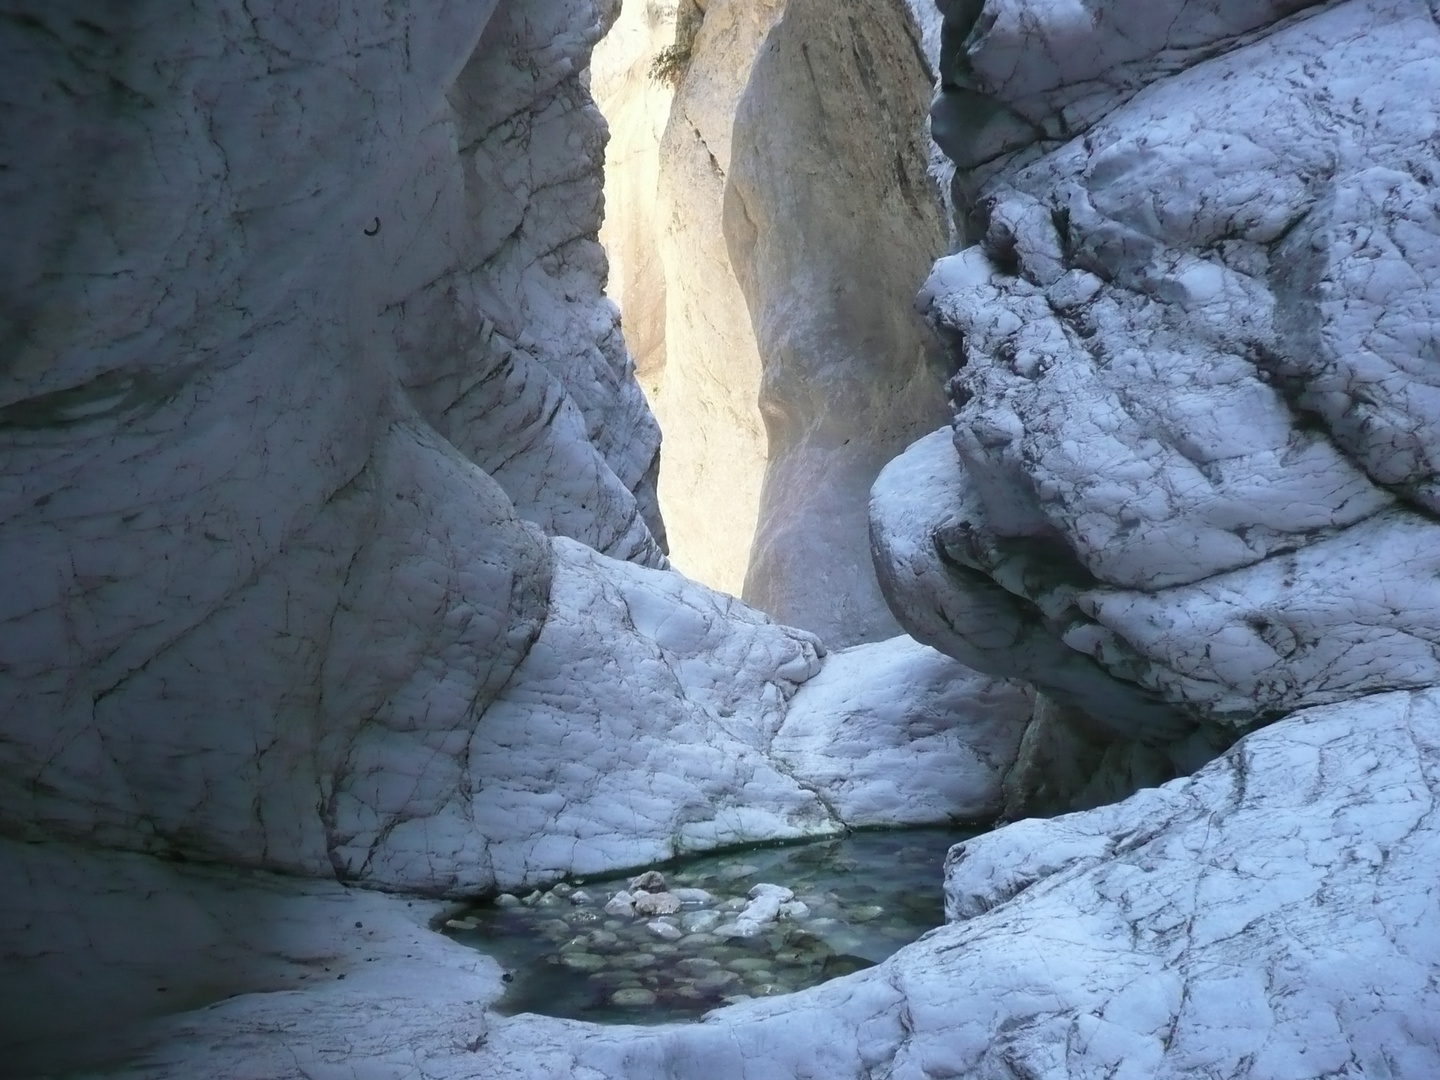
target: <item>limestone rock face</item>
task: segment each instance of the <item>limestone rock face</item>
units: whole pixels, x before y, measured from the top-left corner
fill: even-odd
[[[989,95],[1043,126],[1040,111],[1089,129],[1079,138],[1036,143],[967,174],[978,198],[970,225],[979,243],[938,263],[919,300],[953,346],[954,458],[935,444],[922,451],[940,509],[924,521],[877,488],[877,534],[900,553],[889,574],[895,588],[934,597],[907,626],[928,642],[949,634],[952,654],[978,664],[979,624],[946,630],[928,612],[960,610],[978,594],[1006,604],[1051,655],[1060,643],[1078,656],[1059,667],[1086,671],[1086,688],[1046,685],[1047,691],[1148,743],[1175,737],[1150,719],[1086,701],[1102,671],[1116,693],[1165,702],[1220,742],[1300,707],[1440,681],[1434,577],[1433,426],[1440,415],[1433,338],[1440,217],[1432,196],[1434,115],[1418,105],[1440,82],[1440,32],[1426,3],[1356,1],[1306,10],[1258,34],[1249,31],[1283,13],[1272,5],[1178,5],[1165,62],[1133,59],[1135,37],[1113,38],[1040,5],[997,4],[970,25],[958,4],[945,25],[971,32],[954,61]],[[1042,80],[1014,43],[1049,39],[1067,59]],[[1112,50],[1118,67],[1108,74],[1086,49]],[[1105,105],[1084,123],[1066,102]],[[1120,80],[1102,93],[1083,79]],[[929,590],[903,564],[939,583]]]
[[[938,342],[912,311],[908,300],[946,244],[947,226],[939,194],[929,175],[924,119],[933,81],[919,30],[902,0],[870,0],[839,18],[832,3],[790,0],[756,59],[736,114],[726,193],[725,229],[732,263],[748,303],[762,362],[760,405],[767,425],[769,457],[744,597],[784,621],[812,629],[840,645],[892,636],[898,630],[875,581],[867,541],[866,494],[882,464],[944,417]]]
[[[489,21],[479,45],[445,95],[455,118],[463,190],[451,192],[466,231],[451,238],[457,265],[387,309],[399,354],[401,381],[428,422],[504,486],[520,513],[552,534],[569,536],[617,557],[663,566],[664,533],[656,501],[659,433],[636,383],[614,306],[598,294],[606,275],[605,257],[595,238],[604,209],[601,176],[606,128],[581,77],[590,48],[602,30],[601,5],[552,0],[541,4],[507,4]]]
[[[927,1],[865,0],[845,18],[802,0],[713,0],[703,5],[630,0],[599,51],[595,88],[612,122],[605,238],[616,258],[609,292],[622,300],[628,341],[666,439],[660,493],[679,568],[842,646],[899,633],[874,584],[865,549],[864,506],[869,484],[883,462],[944,416],[932,338],[907,310],[909,298],[947,242],[950,224],[923,120],[939,46],[939,14]],[[673,94],[648,73],[663,47],[684,54]]]
[[[850,811],[867,821],[941,819],[989,804],[1029,708],[1024,691],[964,672],[979,687],[974,710],[935,718],[936,679],[861,703],[893,724],[864,733],[898,774],[962,763],[942,793],[921,790],[876,762],[842,773],[774,750],[790,702],[824,664],[820,642],[665,569],[652,492],[657,437],[601,285],[599,168],[605,128],[585,89],[584,65],[614,6],[541,0],[399,8],[381,2],[332,6],[300,24],[284,4],[221,5],[184,12],[76,1],[25,8],[0,22],[9,64],[1,75],[6,215],[0,410],[0,828],[4,833],[0,941],[7,981],[0,1046],[42,1038],[36,1062],[69,1060],[132,1020],[250,991],[289,989],[341,945],[309,941],[311,899],[332,912],[347,883],[435,896],[508,888],[740,842],[838,832]],[[141,944],[160,925],[128,899],[134,891],[173,891],[174,943],[147,955]],[[871,664],[842,662],[816,702],[863,699]],[[390,924],[388,964],[419,931],[405,918]],[[950,659],[899,664],[956,673]]]
[[[1099,1075],[1142,1078],[1364,1075],[1420,1080],[1440,1069],[1440,1039],[1432,1020],[1439,1002],[1429,973],[1440,959],[1432,878],[1440,842],[1431,814],[1440,763],[1440,700],[1432,692],[1391,694],[1304,712],[1251,737],[1194,777],[1085,814],[1023,822],[955,848],[945,887],[951,923],[874,969],[781,999],[746,1003],[710,1015],[704,1024],[635,1031],[515,1018],[491,1033],[490,1044],[508,1066],[495,1075],[518,1076],[538,1057],[553,1076],[660,1077],[852,1075],[1081,1078]]]
[[[665,226],[659,207],[660,144],[669,116],[675,87],[651,75],[651,68],[662,51],[676,46],[680,21],[680,0],[630,0],[621,4],[619,16],[591,55],[591,89],[610,129],[604,165],[605,216],[599,235],[610,263],[606,292],[623,310],[625,340],[635,361],[637,378],[643,386],[653,387],[664,367],[666,355],[667,286],[660,245]],[[668,437],[672,446],[678,433]]]
[[[1019,756],[1019,743],[1034,710],[1033,696],[1021,684],[980,675],[941,653],[904,636],[883,642],[864,644],[830,654],[819,674],[807,681],[793,700],[769,749],[797,780],[821,793],[834,813],[852,827],[990,820],[1003,808],[1005,777]]]
[[[767,450],[759,403],[761,364],[744,297],[733,273],[724,240],[723,213],[726,178],[731,168],[733,118],[757,52],[784,5],[782,0],[707,0],[699,25],[681,25],[681,41],[689,43],[690,55],[670,108],[658,149],[659,173],[654,195],[659,233],[656,241],[664,276],[664,352],[653,346],[643,356],[646,389],[666,439],[660,493],[679,568],[707,584],[739,596],[742,591],[758,514]],[[651,292],[640,301],[643,310],[657,299]],[[640,341],[654,341],[642,328]]]
[[[2,814],[8,831],[318,874],[437,885],[459,873],[438,855],[421,870],[380,870],[408,857],[415,822],[466,818],[464,755],[481,717],[524,658],[547,616],[552,555],[546,538],[517,514],[610,552],[659,566],[664,560],[645,523],[656,438],[600,286],[597,165],[603,127],[578,78],[601,23],[584,5],[436,6],[423,15],[360,5],[298,27],[280,6],[250,9],[260,34],[241,30],[226,7],[170,19],[157,9],[77,4],[7,21],[7,204],[27,208],[5,220],[17,257],[6,265],[4,406],[0,712],[5,718]],[[294,52],[336,62],[307,76],[276,59]]]
[[[599,285],[597,167],[603,130],[583,90],[587,51],[615,10],[572,0],[322,5],[303,23],[282,3],[168,6],[71,1],[15,7],[1,21],[6,261],[0,273],[0,881],[0,1044],[7,1071],[136,1076],[696,1077],[1434,1077],[1439,1071],[1434,807],[1440,763],[1433,531],[1433,108],[1440,71],[1436,10],[1415,0],[1351,0],[1307,8],[1179,3],[1122,45],[1055,4],[947,3],[947,95],[966,77],[1029,126],[974,168],[961,168],[978,244],[939,263],[922,296],[954,362],[955,429],[906,451],[876,486],[873,535],[889,597],[916,636],[839,652],[665,569],[647,492],[655,445]],[[427,932],[440,907],[414,894],[465,894],[736,841],[993,810],[1017,785],[1043,794],[1050,761],[1084,750],[1057,801],[1178,770],[1239,739],[1197,774],[1084,814],[1012,824],[953,852],[945,885],[950,923],[877,967],[797,995],[738,1005],[688,1027],[607,1028],[487,1013],[502,987],[495,966]],[[1076,66],[1051,83],[981,41],[1053,41]],[[1083,134],[1044,135],[1045,113],[1113,70]]]
[[[494,968],[475,968],[474,953],[426,934],[414,944],[413,919],[399,899],[368,898],[360,953],[335,948],[334,901],[326,894],[293,898],[284,911],[294,954],[333,955],[333,971],[298,993],[242,995],[168,1021],[137,1039],[149,1078],[247,1074],[298,1080],[363,1061],[379,1075],[526,1077],[703,1080],[718,1076],[779,1080],[800,1076],[888,1076],[909,1080],[949,1073],[988,1080],[1024,1075],[1069,1080],[1100,1075],[1147,1080],[1225,1075],[1264,1078],[1346,1075],[1426,1080],[1440,1070],[1434,967],[1440,962],[1434,877],[1440,838],[1430,810],[1440,790],[1440,699],[1430,691],[1388,694],[1305,711],[1253,735],[1195,776],[1083,814],[1018,823],[954,849],[945,879],[949,923],[876,967],[804,992],[717,1009],[701,1024],[605,1027],[537,1017],[480,1015],[475,1006],[500,990]],[[297,968],[271,962],[270,981],[296,980]],[[235,882],[227,889],[254,898],[264,883]]]
[[[843,827],[814,792],[790,777],[766,753],[795,689],[821,670],[823,651],[811,635],[778,626],[733,599],[675,575],[617,563],[571,541],[558,541],[550,618],[501,698],[487,711],[467,749],[472,816],[455,839],[467,852],[454,860],[468,875],[456,885],[513,889],[547,879],[663,860],[688,850],[838,831]],[[425,821],[427,844],[434,847],[436,823]],[[409,868],[394,875],[398,885],[414,874]]]

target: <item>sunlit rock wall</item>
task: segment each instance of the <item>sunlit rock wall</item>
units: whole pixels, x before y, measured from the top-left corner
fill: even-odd
[[[659,204],[660,144],[669,116],[675,85],[651,74],[660,53],[676,46],[681,0],[631,0],[622,4],[617,19],[592,53],[591,90],[610,128],[604,164],[605,217],[598,235],[610,264],[606,292],[622,309],[625,340],[635,361],[637,378],[653,400],[666,361],[667,284],[660,245],[665,223]],[[666,435],[666,452],[673,451],[682,437],[679,429]]]
[[[907,302],[949,240],[950,222],[923,118],[933,84],[940,16],[925,4],[865,3],[841,20],[797,2],[750,0],[659,6],[634,0],[600,48],[596,90],[612,124],[605,239],[615,256],[610,290],[625,310],[627,337],[666,437],[660,492],[678,566],[838,645],[878,639],[898,632],[870,570],[865,521],[866,494],[881,464],[944,417],[936,343]],[[652,64],[666,47],[685,53],[671,92],[650,75]]]
[[[626,336],[635,355],[639,376],[665,436],[659,494],[677,567],[699,580],[737,596],[742,592],[756,525],[767,450],[759,403],[761,363],[745,302],[726,252],[722,218],[734,113],[756,55],[784,0],[678,0],[672,3],[626,0],[615,28],[599,47],[594,89],[611,125],[612,141],[607,159],[607,218],[602,238],[615,256],[609,291],[623,305]],[[651,65],[665,48],[682,54],[668,83],[651,78]]]
[[[866,0],[839,18],[832,4],[790,0],[755,61],[735,119],[724,223],[733,267],[747,300],[762,360],[760,404],[767,425],[769,457],[744,596],[749,602],[840,645],[883,638],[899,632],[875,581],[868,544],[867,495],[880,466],[945,417],[938,341],[912,310],[910,298],[946,245],[948,229],[939,191],[929,175],[925,117],[933,81],[920,30],[903,0]]]

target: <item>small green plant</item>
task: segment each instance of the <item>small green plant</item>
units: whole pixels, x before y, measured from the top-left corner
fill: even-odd
[[[688,68],[692,55],[692,51],[690,45],[677,43],[660,50],[653,59],[649,68],[649,77],[656,82],[674,89],[678,87]]]

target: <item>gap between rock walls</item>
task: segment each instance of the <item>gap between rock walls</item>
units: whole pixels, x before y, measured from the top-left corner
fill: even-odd
[[[444,0],[420,6],[356,0],[299,11],[279,0],[192,6],[15,0],[0,18],[0,240],[0,829],[0,1073],[9,1076],[739,1079],[829,1076],[1407,1078],[1440,1076],[1434,894],[1440,614],[1434,543],[1440,235],[1433,136],[1440,30],[1426,0],[1118,0],[1084,15],[1038,0]]]

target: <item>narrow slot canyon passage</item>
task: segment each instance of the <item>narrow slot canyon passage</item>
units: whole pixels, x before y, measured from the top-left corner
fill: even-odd
[[[924,49],[939,47],[934,9],[893,0],[866,3],[863,16],[835,21],[820,5],[776,0],[628,1],[594,54],[590,87],[611,128],[606,160],[606,219],[599,235],[612,263],[607,292],[619,305],[638,376],[664,433],[658,491],[673,563],[684,572],[841,647],[898,634],[869,564],[867,500],[878,469],[912,440],[945,422],[938,346],[909,304],[949,237],[940,170],[933,175],[924,127],[934,68]]]
[[[213,0],[6,0],[0,15],[0,754],[0,1080],[1091,1080],[1436,1080],[1440,1069],[1440,334],[1440,0]]]
[[[714,20],[701,36],[707,14],[692,0],[628,0],[592,56],[591,89],[611,129],[605,162],[606,217],[599,236],[611,261],[607,293],[621,307],[625,336],[636,365],[636,373],[663,434],[659,497],[674,565],[697,580],[738,597],[744,591],[769,449],[760,412],[761,363],[746,303],[736,281],[724,238],[723,212],[732,122],[753,58],[781,5],[773,1],[710,5]],[[664,72],[656,67],[666,53],[675,58]]]

